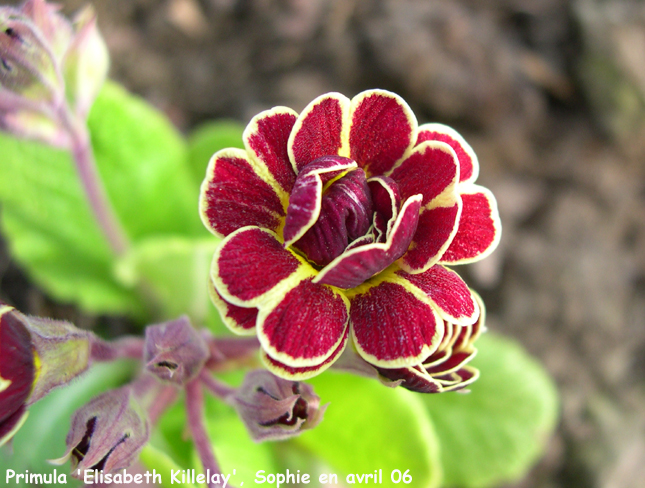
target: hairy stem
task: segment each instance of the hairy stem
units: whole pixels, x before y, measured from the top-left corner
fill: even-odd
[[[95,361],[112,361],[118,359],[127,358],[141,360],[143,359],[144,343],[144,339],[139,337],[131,336],[123,337],[113,341],[107,341],[102,339],[97,336],[93,335],[91,341],[91,358]]]
[[[211,479],[207,483],[209,488],[222,488],[221,484],[211,482],[213,474],[221,474],[221,470],[216,460],[212,447],[211,442],[206,431],[204,423],[204,400],[201,381],[197,378],[186,385],[186,399],[187,417],[193,440],[197,451],[203,466],[204,472],[210,470]]]
[[[225,400],[237,390],[230,386],[214,377],[204,368],[200,373],[199,378],[208,391],[216,397],[220,399]]]
[[[70,137],[71,143],[70,149],[86,196],[98,224],[106,238],[113,252],[119,256],[124,254],[129,247],[129,242],[109,200],[97,169],[93,151],[87,126],[76,119],[71,113],[67,105],[63,104],[57,113],[62,124],[66,129]]]

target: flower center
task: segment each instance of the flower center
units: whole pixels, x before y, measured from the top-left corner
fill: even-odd
[[[323,267],[342,254],[348,246],[369,232],[373,219],[373,208],[371,195],[364,171],[356,166],[352,160],[338,156],[327,156],[314,160],[299,173],[294,188],[311,187],[309,197],[317,198],[316,207],[310,218],[315,221],[308,229],[292,246],[306,256],[308,260],[318,266]],[[297,219],[304,210],[293,192],[287,212],[287,221]],[[313,171],[319,179],[315,188],[310,182]],[[321,195],[312,195],[311,192],[317,192]],[[319,210],[316,218],[316,210]]]

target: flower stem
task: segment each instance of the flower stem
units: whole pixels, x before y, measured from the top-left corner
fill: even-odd
[[[212,447],[211,442],[206,431],[204,423],[204,401],[201,380],[198,378],[186,384],[186,399],[187,417],[193,440],[204,470],[210,470],[211,478],[207,483],[209,488],[222,488],[221,484],[212,483],[211,481],[213,474],[221,474],[221,470],[216,460]]]
[[[249,360],[250,357],[255,356],[260,345],[259,340],[255,337],[245,337],[241,338],[235,337],[224,337],[216,338],[209,335],[205,337],[210,353],[210,358],[207,362],[206,367],[212,370],[225,370],[230,366],[238,363],[242,363]]]
[[[202,383],[208,390],[211,393],[216,397],[220,399],[225,400],[236,391],[236,389],[215,378],[204,368],[199,375],[199,379]]]
[[[106,238],[112,251],[118,256],[123,255],[129,247],[129,242],[109,200],[97,169],[88,129],[85,123],[77,120],[75,116],[71,114],[67,105],[63,103],[58,112],[59,120],[70,136],[70,150],[76,165],[80,180],[91,208],[98,224]]]
[[[118,359],[126,358],[143,360],[144,339],[133,336],[126,336],[113,341],[106,341],[93,334],[91,341],[91,360],[103,362],[112,361]]]

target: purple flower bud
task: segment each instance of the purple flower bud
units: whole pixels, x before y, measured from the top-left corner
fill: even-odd
[[[145,333],[145,360],[147,370],[162,380],[182,385],[193,379],[200,372],[209,356],[209,349],[205,341],[193,327],[186,316],[179,317],[179,319],[147,327]]]
[[[68,383],[87,369],[90,361],[91,337],[89,333],[81,330],[66,322],[27,316],[0,302],[0,445],[9,440],[18,429],[26,417],[26,408],[47,394],[51,389]]]
[[[256,370],[247,374],[242,385],[230,400],[240,415],[253,439],[257,442],[269,440],[280,440],[299,435],[302,431],[313,428],[320,423],[327,405],[320,406],[320,399],[314,392],[310,385],[295,381],[284,380],[265,370]]]
[[[107,473],[130,466],[149,439],[149,425],[145,412],[134,396],[132,386],[127,386],[105,393],[95,398],[75,412],[71,422],[71,427],[66,439],[67,450],[64,456],[50,462],[54,464],[64,464],[67,460],[71,460],[72,474],[75,475],[78,469],[81,474],[87,469],[97,469]]]
[[[43,35],[30,19],[14,8],[3,6],[0,10],[0,84],[3,89],[18,95],[30,101],[39,102],[50,102],[62,97],[63,91],[62,81],[57,68],[57,62]]]

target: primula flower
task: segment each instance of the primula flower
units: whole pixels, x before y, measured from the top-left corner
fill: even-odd
[[[476,324],[481,308],[462,278],[444,266],[468,263],[484,258],[498,245],[501,229],[495,199],[488,190],[475,184],[479,164],[472,149],[454,129],[438,124],[419,125],[409,106],[397,95],[383,90],[369,90],[349,99],[338,93],[323,94],[308,105],[300,115],[287,107],[277,107],[254,116],[243,135],[246,150],[225,149],[212,156],[201,191],[200,210],[203,222],[212,233],[223,238],[212,260],[210,293],[226,324],[238,334],[258,334],[266,367],[278,376],[291,379],[308,379],[329,367],[345,349],[349,337],[360,356],[374,367],[388,369],[422,368],[452,335],[444,323],[450,323],[456,329]]]
[[[0,445],[10,440],[27,418],[27,407],[43,397],[53,388],[67,384],[87,369],[90,363],[91,337],[88,332],[78,329],[69,323],[24,315],[13,308],[0,302]]]

